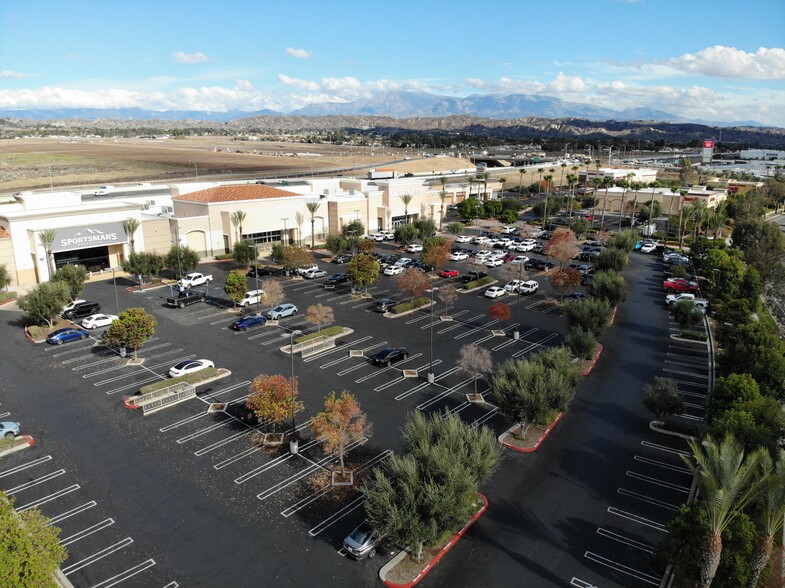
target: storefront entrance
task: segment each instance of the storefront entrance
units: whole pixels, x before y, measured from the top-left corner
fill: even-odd
[[[54,253],[55,268],[57,269],[68,264],[76,264],[85,266],[88,271],[97,271],[110,267],[108,245],[98,247]]]

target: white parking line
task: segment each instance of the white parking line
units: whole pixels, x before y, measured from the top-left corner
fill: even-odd
[[[59,543],[64,546],[66,546],[92,534],[114,524],[115,521],[111,518],[108,518],[101,522],[73,534],[66,538],[60,539]]]
[[[422,314],[421,316],[410,319],[404,322],[408,325],[416,323],[430,318],[430,313],[426,313],[428,314]]]
[[[399,401],[423,389],[428,387],[430,385],[427,381],[420,384],[396,396],[395,400]],[[445,372],[436,376],[434,382],[438,382],[440,380],[454,373],[460,369],[456,366]]]
[[[67,365],[78,362],[90,359],[94,359],[104,357],[116,357],[117,355],[114,351],[110,349],[106,349],[105,351],[96,353],[91,353],[81,356],[60,361],[63,365]],[[95,348],[93,346],[91,349]]]
[[[177,361],[172,362],[170,361],[164,364],[160,364],[153,366],[142,366],[142,370],[136,370],[132,372],[97,382],[92,385],[99,386],[108,383],[135,376],[142,372],[147,371],[152,373],[152,370],[164,367],[170,366],[175,363],[196,357],[194,353],[189,355],[180,357]],[[164,376],[160,375],[159,378],[164,379]]]
[[[669,503],[635,492],[622,488],[618,488],[616,493],[632,498],[675,512],[679,509],[679,505]]]
[[[642,446],[678,455],[682,455],[686,456],[691,455],[690,451],[680,450],[662,445],[657,444],[646,441],[642,441],[641,444]]]
[[[687,494],[689,493],[689,487],[687,487],[666,482],[628,470],[626,474],[628,477],[659,486],[670,489]]]
[[[355,379],[355,383],[361,383],[389,371],[399,370],[400,368],[389,366],[378,370],[371,373],[356,380]],[[397,365],[402,365],[415,359],[422,356],[422,353],[418,353],[410,356],[406,359],[399,361]],[[367,362],[366,364],[362,364],[358,367],[362,367],[365,365],[373,365]],[[350,370],[343,370],[346,372]],[[338,375],[342,375],[340,372]]]
[[[72,353],[83,352],[88,349],[93,348],[95,345],[96,340],[92,338],[88,338],[79,344],[71,343],[72,348],[65,351],[59,351],[51,355],[54,357],[59,357],[72,354]],[[51,346],[46,349],[46,351],[51,351],[55,349],[59,349],[61,346]]]
[[[407,379],[407,378],[402,375],[393,380],[374,388],[374,391],[378,392],[382,391],[399,383]],[[414,369],[419,373],[420,371],[430,367],[429,364],[425,364],[416,368],[407,368],[410,369]],[[436,359],[432,364],[434,367],[442,363],[442,360]]]
[[[50,518],[46,525],[46,526],[50,526],[57,523],[61,522],[61,521],[86,511],[98,505],[94,500],[89,502],[65,512]]]
[[[65,469],[61,469],[49,473],[34,479],[18,486],[4,490],[5,493],[10,495],[28,489],[65,474]]]
[[[461,327],[468,326],[472,322],[485,316],[484,314],[480,314],[469,318],[464,321],[457,321],[453,324],[443,329],[437,331],[437,334],[442,334]]]
[[[148,569],[156,564],[155,560],[149,559],[129,569],[103,581],[97,584],[93,584],[90,588],[110,588]],[[178,586],[177,582],[172,582],[164,588],[174,588]]]
[[[697,374],[690,372],[674,369],[663,368],[663,372],[668,373],[678,374],[700,379],[706,380],[710,377],[706,374]]]
[[[446,308],[448,309],[443,309],[439,312],[442,314],[435,314],[433,324],[436,325],[441,325],[440,315],[446,315],[448,311],[455,307],[450,306]],[[465,310],[450,314],[450,316],[454,319],[470,311],[465,309]],[[431,328],[430,321],[429,323],[420,327],[423,330]]]
[[[154,374],[147,378],[122,386],[118,388],[112,389],[105,392],[106,395],[111,395],[134,388],[138,388],[145,384],[163,379],[163,377],[156,374]]]
[[[245,473],[234,479],[234,482],[239,485],[266,471],[276,467],[295,456],[291,454],[286,454],[276,458],[269,462]],[[228,459],[214,465],[214,469],[221,469],[246,457],[261,450],[263,447],[253,447],[242,452]],[[322,440],[312,440],[299,447],[299,451],[302,452],[320,443]],[[305,425],[298,426],[298,430],[302,429]]]
[[[367,336],[352,341],[346,342],[343,346],[333,348],[310,356],[302,360],[305,362],[309,362],[320,359],[329,355],[333,353],[340,352],[346,353],[352,346],[366,341],[373,338],[371,336]]]
[[[471,424],[472,426],[477,427],[483,424],[492,418],[499,411],[499,407],[494,406],[489,412],[482,416],[474,420]]]
[[[133,538],[128,537],[102,550],[93,554],[82,560],[71,565],[62,567],[61,570],[66,576],[108,556],[117,551],[124,548],[133,543]]]
[[[624,536],[606,529],[598,527],[596,532],[601,536],[605,537],[649,554],[654,554],[654,546]]]
[[[92,372],[91,373],[82,375],[83,379],[89,379],[99,375],[123,369],[128,367],[125,362],[124,363],[108,368]],[[169,355],[182,352],[183,348],[177,348],[151,356],[145,355],[144,358],[146,360],[157,359]],[[73,371],[77,371],[75,367]]]
[[[481,325],[470,330],[465,333],[455,336],[454,339],[458,340],[471,335],[480,330],[484,330],[489,328],[499,322],[498,320],[492,320],[488,322]]]
[[[580,579],[576,577],[573,577],[570,582],[570,586],[572,586],[575,588],[600,588],[595,585]]]
[[[639,462],[648,464],[657,467],[677,472],[686,474],[692,476],[692,471],[682,466],[678,466],[652,459],[637,455],[635,455],[634,460]]]
[[[473,378],[468,378],[453,387],[449,388],[437,395],[416,406],[417,410],[423,410],[438,402],[444,398],[448,396],[462,387],[467,384],[473,382]]]
[[[607,512],[609,513],[660,531],[664,533],[668,533],[667,526],[663,524],[645,518],[635,514],[612,507],[608,507]]]
[[[246,380],[215,392],[211,392],[211,393],[201,396],[202,399],[213,400],[217,399],[220,396],[227,393],[235,390],[242,387],[249,386],[252,381]]]
[[[75,484],[48,495],[21,506],[16,506],[15,508],[19,513],[52,501],[80,489],[79,484]]]
[[[40,458],[38,458],[30,462],[24,463],[6,470],[0,471],[0,478],[13,474],[28,468],[36,466],[51,460],[52,458],[49,454]]]
[[[337,359],[331,361],[325,364],[319,365],[320,369],[327,369],[327,368],[352,359],[352,357],[348,354],[347,349],[343,348],[341,349],[347,354]],[[366,352],[376,348],[381,347],[389,343],[385,340],[376,343],[367,347],[360,349],[365,357]],[[343,375],[340,371],[337,375]],[[304,361],[308,361],[312,358],[309,358]],[[353,369],[357,369],[356,365]],[[361,366],[366,364],[360,364]]]
[[[523,349],[516,352],[512,354],[512,357],[517,358],[521,357],[531,350],[544,346],[544,344],[558,336],[558,333],[552,333],[538,342],[532,343]]]
[[[590,560],[603,565],[621,573],[625,574],[642,581],[655,586],[659,586],[660,582],[659,578],[624,565],[589,551],[585,551],[584,557]]]
[[[340,519],[348,515],[355,510],[363,505],[366,496],[361,495],[338,511],[309,530],[309,535],[314,537],[331,526]]]
[[[198,430],[176,440],[177,444],[182,444],[187,442],[193,439],[203,435],[214,430],[222,427],[229,423],[233,422],[233,419],[227,417],[226,419],[211,425]]]
[[[103,357],[110,356],[109,359],[102,359],[102,360],[80,365],[72,368],[73,371],[78,371],[99,365],[122,359],[117,352],[111,351],[110,353],[97,355],[97,357]],[[171,343],[161,343],[161,344],[149,347],[144,347],[145,352],[146,352],[163,347],[171,346]],[[68,363],[65,360],[63,364]]]

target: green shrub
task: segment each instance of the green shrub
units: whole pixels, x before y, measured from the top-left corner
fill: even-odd
[[[340,335],[343,331],[344,327],[336,325],[321,330],[321,332],[316,332],[305,335],[298,337],[294,340],[295,344],[301,343],[317,338],[321,336],[327,337]]]
[[[430,298],[425,296],[416,298],[408,302],[402,303],[396,305],[390,310],[393,314],[397,314],[425,306],[426,304],[430,304]]]
[[[598,347],[598,341],[592,332],[584,330],[582,327],[577,326],[571,328],[565,341],[574,356],[586,360],[591,359],[596,355]]]
[[[584,298],[577,300],[570,300],[564,303],[563,307],[568,326],[571,327],[580,327],[586,331],[592,332],[598,340],[609,323],[613,308],[607,300],[598,298]]]
[[[215,259],[221,261],[221,260],[225,260],[234,259],[234,254],[232,253],[223,253],[225,254],[220,254],[215,256]]]
[[[706,341],[708,336],[704,333],[692,331],[682,331],[679,336],[685,339],[697,341]]]
[[[142,395],[182,382],[190,384],[196,384],[203,381],[217,376],[219,373],[217,368],[210,367],[191,374],[158,381],[140,388],[140,394]]]
[[[494,277],[488,276],[474,281],[466,283],[463,287],[464,290],[469,290],[487,285],[495,281]]]
[[[686,330],[696,326],[702,322],[703,318],[703,312],[690,300],[683,300],[674,304],[671,308],[674,318],[683,330]]]
[[[35,325],[27,327],[28,334],[35,340],[40,340],[44,338],[43,327]]]
[[[0,452],[10,449],[15,446],[16,442],[16,438],[6,438],[2,437],[4,438],[0,438]]]

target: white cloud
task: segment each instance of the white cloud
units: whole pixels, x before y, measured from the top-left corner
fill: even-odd
[[[776,80],[785,79],[785,49],[760,47],[755,53],[750,53],[731,47],[718,45],[713,47],[709,47],[694,54],[687,54],[664,61],[667,65],[677,70],[689,73],[712,77],[725,77],[764,80]]]
[[[285,51],[289,55],[296,58],[301,59],[307,59],[311,57],[312,53],[304,49],[293,48],[288,46]]]
[[[181,51],[177,51],[172,54],[173,59],[178,62],[181,63],[191,64],[204,62],[210,59],[204,54],[200,52],[192,53],[186,53]]]
[[[318,83],[313,81],[299,79],[288,76],[284,74],[278,74],[279,81],[285,85],[315,92],[321,88]]]
[[[27,74],[10,70],[2,70],[0,73],[0,79],[16,79],[23,78],[32,77],[32,74]]]

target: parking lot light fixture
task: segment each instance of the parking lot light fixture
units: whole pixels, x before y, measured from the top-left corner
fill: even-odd
[[[520,291],[518,292],[519,298],[516,304],[516,322],[515,329],[513,333],[513,339],[517,341],[520,337]],[[519,263],[519,282],[518,287],[519,289],[522,279],[522,275],[524,263]]]
[[[433,334],[434,312],[434,292],[440,288],[436,287],[432,287],[430,290],[431,305],[430,328],[430,351],[429,372],[427,378],[428,383],[430,384],[434,383],[435,379],[435,375],[433,371]]]
[[[291,362],[290,375],[290,385],[291,401],[290,405],[291,411],[291,420],[292,432],[290,440],[290,453],[295,456],[298,452],[298,443],[296,435],[295,412],[294,379],[294,356],[293,345],[294,337],[302,334],[302,331],[296,329],[289,332],[290,342],[290,358]]]

